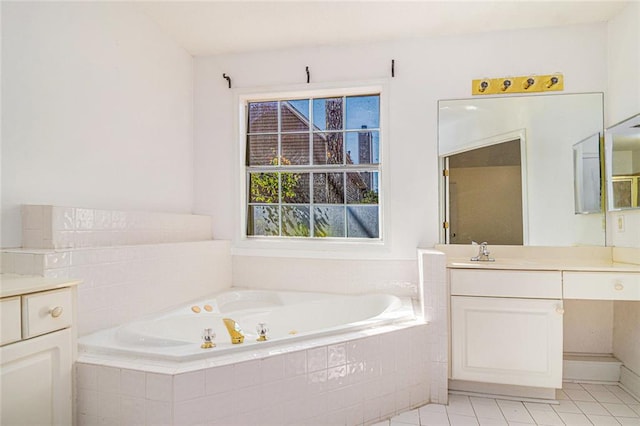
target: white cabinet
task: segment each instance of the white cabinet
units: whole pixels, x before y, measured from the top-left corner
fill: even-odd
[[[0,347],[1,370],[0,383],[0,422],[3,426],[18,425],[70,425],[72,421],[72,352],[72,336],[69,328],[39,337]]]
[[[452,354],[452,379],[552,388],[562,388],[562,304],[561,300],[453,296],[451,300]]]
[[[74,287],[66,287],[60,289],[32,292],[25,288],[24,293],[11,295],[0,299],[0,315],[2,322],[2,345],[0,349],[0,424],[4,426],[21,425],[72,425],[72,372],[75,338],[72,322],[73,316]],[[3,291],[9,286],[3,286]]]
[[[562,284],[561,273],[556,271],[515,271],[450,269],[451,303],[451,378],[457,380],[549,388],[560,388],[562,384],[562,335],[563,327]]]
[[[568,299],[614,300],[640,301],[640,273],[626,272],[587,272],[565,271],[563,274],[563,298]]]

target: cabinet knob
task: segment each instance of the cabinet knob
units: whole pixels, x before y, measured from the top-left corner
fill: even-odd
[[[618,282],[616,282],[614,286],[614,289],[618,291],[622,291],[624,289],[624,285],[622,283]]]
[[[63,307],[59,306],[58,306],[49,310],[49,314],[54,318],[57,318],[61,316],[63,312]]]
[[[557,307],[556,309],[556,313],[560,314],[560,315],[564,314],[565,311],[564,310],[562,307]]]

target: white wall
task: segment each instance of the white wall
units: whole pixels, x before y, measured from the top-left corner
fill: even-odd
[[[608,127],[640,112],[640,2],[632,2],[607,24],[607,60],[608,82],[606,98],[606,126]],[[607,245],[623,247],[640,247],[640,210],[630,210],[618,213],[609,213],[607,218],[608,228]],[[618,229],[617,225],[619,216],[623,216],[624,226],[623,230]]]
[[[228,90],[222,72],[230,74],[235,88],[259,88],[300,84],[306,82],[305,66],[310,66],[312,83],[346,82],[388,78],[390,93],[390,112],[388,126],[389,161],[385,170],[389,175],[390,250],[381,256],[388,258],[415,259],[417,246],[432,247],[438,240],[437,102],[441,99],[470,97],[470,86],[472,78],[564,72],[566,93],[604,91],[606,86],[606,24],[596,24],[569,27],[411,40],[336,47],[319,47],[282,51],[213,56],[195,58],[195,213],[214,215],[214,235],[230,239],[234,237],[234,219],[239,213],[234,203],[233,182],[237,180],[235,172],[234,144],[240,143],[234,125],[234,90]],[[391,59],[395,59],[396,78],[390,79]]]
[[[111,209],[189,212],[193,201],[193,178],[192,174],[193,62],[191,56],[130,4],[86,2],[70,3],[2,2],[2,247],[20,246],[20,203],[49,204]]]

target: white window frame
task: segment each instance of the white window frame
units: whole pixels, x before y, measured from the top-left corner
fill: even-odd
[[[235,140],[235,168],[236,184],[234,190],[235,203],[237,211],[232,254],[257,255],[291,256],[291,250],[295,250],[298,257],[316,257],[365,258],[390,252],[389,217],[387,205],[389,181],[388,170],[388,105],[389,89],[387,81],[378,80],[358,83],[330,84],[312,84],[260,89],[232,89],[235,93],[235,126],[237,133]],[[359,238],[339,237],[335,238],[303,237],[246,236],[247,207],[246,148],[247,103],[276,100],[303,98],[318,98],[374,94],[380,94],[379,173],[379,238]]]

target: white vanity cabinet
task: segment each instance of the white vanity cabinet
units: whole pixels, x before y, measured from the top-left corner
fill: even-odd
[[[451,300],[451,378],[457,380],[549,388],[560,388],[562,384],[562,335],[563,329],[562,276],[560,271],[533,271],[470,269],[460,269],[450,268],[449,273]]]
[[[0,314],[2,321],[2,345],[0,349],[0,425],[72,425],[72,371],[74,356],[75,332],[72,327],[74,314],[75,282],[47,284],[46,278],[22,278],[26,284],[19,284],[20,278],[9,279],[3,278],[2,285],[3,296],[0,300]]]

